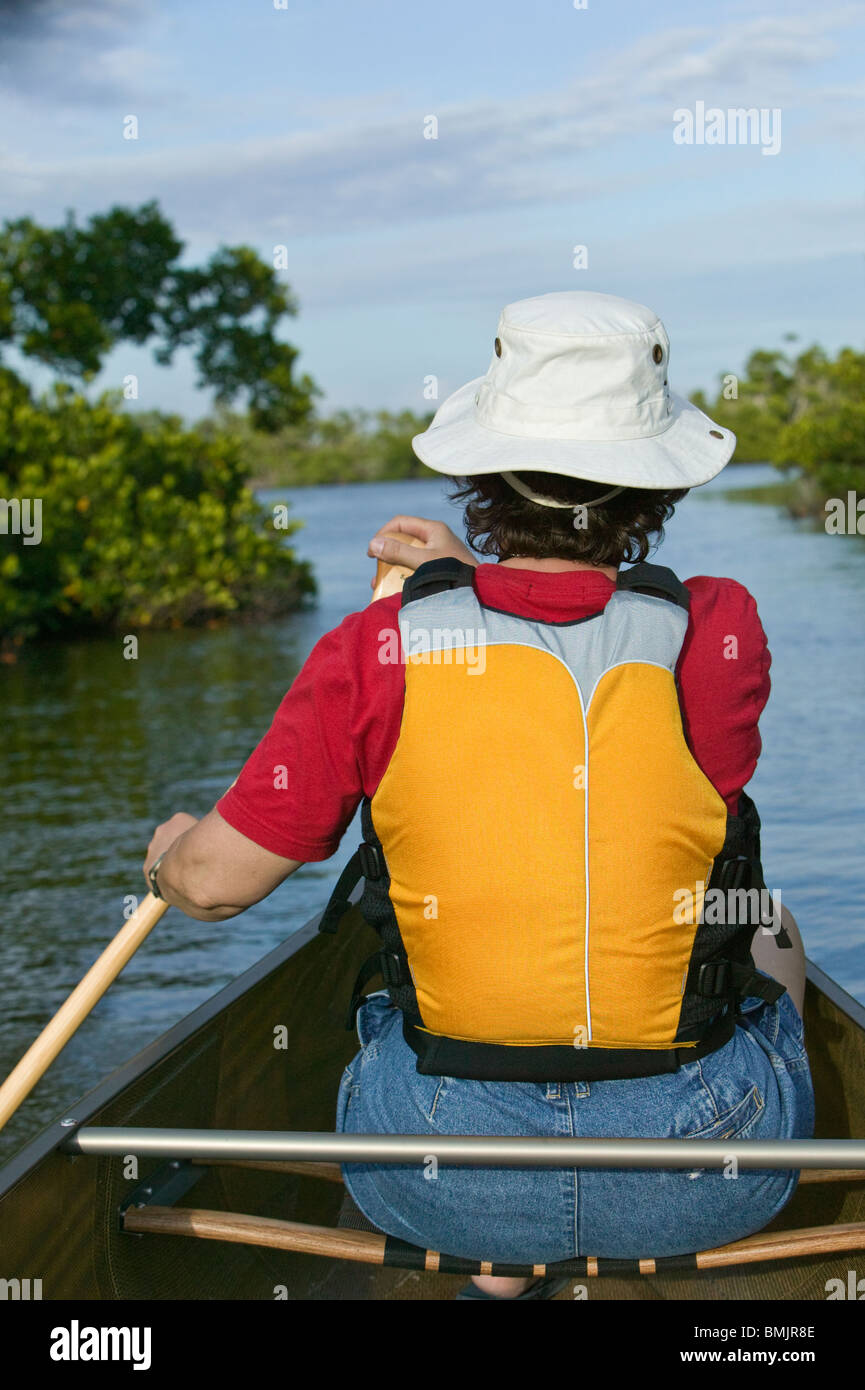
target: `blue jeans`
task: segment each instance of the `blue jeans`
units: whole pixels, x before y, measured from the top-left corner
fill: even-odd
[[[774,1005],[749,998],[733,1037],[720,1050],[671,1074],[640,1079],[558,1083],[488,1082],[420,1075],[401,1031],[401,1015],[383,992],[370,996],[357,1015],[361,1049],[345,1070],[338,1093],[337,1132],[461,1135],[694,1138],[808,1138],[813,1134],[814,1100],[801,1019],[787,993]],[[347,1190],[369,1221],[388,1234],[447,1254],[509,1263],[548,1263],[580,1256],[635,1258],[691,1253],[737,1240],[762,1229],[789,1202],[799,1176],[795,1171],[740,1171],[735,1179],[719,1171],[475,1169],[416,1165],[344,1165]]]

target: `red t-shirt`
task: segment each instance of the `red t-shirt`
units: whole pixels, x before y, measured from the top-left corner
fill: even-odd
[[[280,704],[270,728],[216,808],[223,819],[249,839],[279,856],[304,862],[325,860],[334,853],[362,798],[374,794],[396,746],[403,711],[405,668],[400,662],[379,660],[384,630],[395,631],[401,595],[393,595],[349,616],[319,640]],[[686,739],[696,761],[732,811],[754,771],[761,748],[758,721],[769,694],[770,655],[754,599],[742,585],[732,579],[698,576],[686,582],[691,598],[689,622],[677,669]],[[531,619],[557,621],[578,618],[604,608],[616,586],[598,571],[542,572],[482,563],[475,571],[475,591],[483,604]]]

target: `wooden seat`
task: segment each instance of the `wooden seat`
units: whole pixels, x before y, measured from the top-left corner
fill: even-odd
[[[551,1264],[496,1264],[423,1249],[375,1230],[350,1226],[331,1228],[251,1215],[191,1208],[144,1206],[126,1208],[123,1219],[123,1230],[138,1233],[177,1235],[288,1250],[369,1264],[429,1272],[540,1277],[556,1273],[580,1278],[691,1271],[781,1260],[810,1255],[865,1249],[865,1222],[841,1224],[758,1234],[727,1245],[691,1254],[634,1260],[586,1256]]]

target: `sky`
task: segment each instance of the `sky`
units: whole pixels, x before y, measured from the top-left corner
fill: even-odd
[[[287,279],[301,310],[281,331],[324,394],[318,408],[430,409],[423,385],[434,376],[439,399],[488,368],[500,309],[518,298],[568,289],[595,290],[636,299],[658,311],[672,339],[670,380],[677,392],[715,388],[720,374],[741,371],[750,350],[784,346],[785,333],[826,347],[861,346],[865,304],[865,2],[657,0],[365,0],[27,0],[0,0],[0,220],[28,215],[49,224],[155,198],[185,244],[184,263],[199,264],[221,245],[249,244],[272,264],[275,246],[287,247]],[[148,349],[123,345],[111,353],[95,387],[116,387],[129,371],[140,377],[139,405],[199,417],[211,406],[188,357],[160,369]],[[780,111],[780,149],[767,155],[759,143],[676,143],[674,112],[697,108]],[[138,139],[122,138],[127,117],[137,118]],[[574,266],[576,246],[585,246],[585,265]]]

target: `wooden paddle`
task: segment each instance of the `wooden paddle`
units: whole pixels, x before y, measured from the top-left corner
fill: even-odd
[[[374,583],[372,602],[400,591],[406,579],[412,571],[406,567],[389,564],[379,559]],[[386,533],[387,538],[391,538],[414,547],[422,546],[424,542],[403,532]]]
[[[0,1087],[0,1130],[42,1077],[49,1066],[165,913],[168,904],[149,893],[117,935],[96,961]],[[398,591],[411,570],[388,564],[379,560],[374,583],[373,600]],[[402,533],[389,533],[399,540],[414,546],[423,545],[422,541]]]
[[[149,892],[120,931],[82,979],[0,1088],[0,1127],[1,1129],[37,1083],[55,1058],[166,911],[168,904]]]

